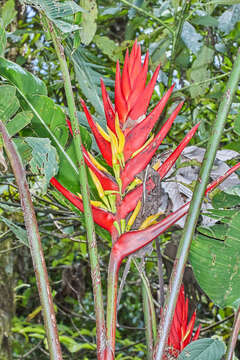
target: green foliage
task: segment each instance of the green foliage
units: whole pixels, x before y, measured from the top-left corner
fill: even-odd
[[[194,240],[191,247],[190,256],[190,260],[193,267],[194,273],[201,287],[214,302],[220,307],[231,306],[237,309],[240,303],[239,291],[240,273],[240,262],[239,239],[240,229],[239,225],[240,221],[240,214],[238,210],[229,212],[229,210],[214,210],[210,213],[222,222],[208,228],[200,227],[198,229],[199,233]],[[223,207],[227,208],[239,205],[240,200],[239,196],[231,195],[222,192],[213,198],[213,205],[216,207]]]
[[[225,347],[223,342],[216,339],[201,339],[193,342],[188,345],[181,353],[178,357],[177,360],[210,360],[221,360],[225,352]]]

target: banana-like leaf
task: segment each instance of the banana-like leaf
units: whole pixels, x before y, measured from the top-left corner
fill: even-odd
[[[193,267],[194,273],[200,286],[214,302],[216,304],[221,307],[230,306],[237,309],[240,304],[240,293],[239,289],[240,279],[240,212],[238,211],[229,219],[227,230],[226,227],[221,224],[215,225],[213,229],[209,228],[205,233],[209,236],[199,235],[194,239],[191,247],[190,256],[190,261]]]
[[[0,57],[0,74],[16,86],[19,93],[24,100],[24,106],[33,113],[32,126],[32,131],[28,131],[25,135],[27,136],[46,137],[50,139],[52,144],[57,150],[59,158],[59,172],[57,176],[58,180],[71,191],[78,192],[80,188],[78,176],[78,172],[76,159],[72,137],[68,130],[64,113],[59,106],[54,103],[55,102],[46,96],[46,88],[42,81],[37,78],[27,71],[21,68],[20,66]],[[81,128],[81,132],[84,144],[88,147],[91,142],[90,136],[85,128]]]

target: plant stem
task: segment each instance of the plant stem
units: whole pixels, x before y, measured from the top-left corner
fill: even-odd
[[[223,78],[229,75],[230,75],[231,72],[227,72],[227,73],[219,75],[216,76],[205,80],[193,83],[191,83],[188,85],[179,89],[174,90],[173,93],[173,94],[177,94],[175,93],[180,92],[188,90],[193,87],[202,85],[203,84],[210,82],[214,80],[222,79]]]
[[[72,124],[74,145],[78,164],[80,185],[84,208],[84,212],[88,243],[88,248],[90,259],[92,283],[93,283],[94,302],[95,306],[97,343],[98,359],[103,359],[106,343],[105,338],[106,334],[102,291],[100,269],[98,258],[95,232],[91,206],[90,203],[89,192],[86,169],[82,149],[82,142],[80,133],[76,107],[69,73],[63,47],[55,31],[53,24],[47,19],[48,26],[54,45],[58,57],[63,78],[65,91],[68,105],[70,119]]]
[[[145,15],[145,16],[150,18],[154,20],[158,23],[160,24],[167,29],[168,29],[171,34],[175,34],[174,33],[173,29],[160,19],[159,18],[154,16],[153,14],[149,13],[143,9],[138,7],[135,5],[126,0],[120,0],[121,2],[130,7],[134,9],[140,13],[141,14]]]
[[[227,84],[225,94],[220,104],[216,120],[213,126],[212,131],[198,179],[194,192],[187,218],[182,237],[178,249],[172,272],[166,301],[164,306],[163,317],[159,327],[157,343],[155,349],[155,360],[161,360],[163,356],[168,337],[175,308],[176,303],[182,280],[183,274],[191,244],[192,239],[200,212],[202,202],[210,171],[213,164],[218,146],[220,141],[224,126],[240,77],[240,51],[238,50],[237,56],[234,64],[233,69]]]
[[[15,147],[8,134],[4,125],[0,120],[0,131],[2,135],[5,149],[15,176],[19,191],[26,229],[28,237],[31,254],[40,298],[44,320],[50,355],[50,360],[62,360],[62,356],[54,310],[53,301],[49,284],[48,276],[45,262],[36,218],[26,178],[26,175],[20,158]]]
[[[174,67],[175,59],[179,42],[180,37],[182,32],[183,25],[185,18],[185,14],[189,9],[190,5],[190,1],[186,0],[185,0],[183,6],[182,4],[182,9],[179,20],[177,26],[176,32],[174,32],[173,36],[173,40],[172,47],[170,63],[169,70],[168,83],[168,87],[171,87],[172,84]]]
[[[153,358],[153,351],[154,345],[152,329],[151,309],[150,306],[147,293],[144,285],[142,281],[142,288],[143,306],[144,318],[145,328],[145,332],[147,347],[147,360],[152,360]]]
[[[234,322],[232,331],[228,344],[227,351],[225,359],[228,360],[232,360],[234,352],[234,351],[238,337],[238,336],[240,329],[240,307],[239,305],[237,312],[236,311]]]
[[[117,300],[117,295],[118,277],[119,267],[121,262],[117,254],[113,251],[111,251],[109,263],[108,274],[108,279],[107,302],[107,317],[106,322],[107,328],[106,332],[107,342],[107,347],[106,354],[104,360],[111,360],[115,358],[115,348],[116,326]]]

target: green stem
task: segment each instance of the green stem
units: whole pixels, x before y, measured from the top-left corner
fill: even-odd
[[[106,332],[107,342],[107,347],[106,356],[103,360],[111,360],[115,358],[115,348],[116,326],[117,302],[117,293],[118,279],[119,265],[120,263],[118,259],[118,255],[111,251],[109,263],[108,274],[108,279],[107,302],[107,317],[106,322],[107,328]]]
[[[218,80],[223,78],[229,75],[230,75],[231,72],[227,72],[227,73],[216,76],[205,80],[194,83],[191,83],[190,85],[183,87],[179,89],[174,90],[173,93],[176,94],[177,92],[181,92],[187,90],[188,90],[193,87],[202,85],[203,84],[210,82],[214,80]]]
[[[24,169],[20,158],[15,147],[8,134],[4,125],[0,120],[0,131],[2,135],[5,149],[15,176],[19,190],[24,219],[27,232],[32,259],[41,303],[45,326],[49,350],[51,360],[62,360],[62,356],[54,310],[53,301],[49,284],[48,276],[45,262],[36,218],[28,186]]]
[[[142,288],[143,306],[144,318],[145,328],[145,332],[147,347],[147,360],[152,360],[153,358],[153,351],[154,345],[152,329],[152,325],[151,310],[148,298],[147,292],[143,283],[142,281]]]
[[[152,360],[153,356],[154,344],[156,340],[157,332],[156,319],[155,310],[149,283],[144,271],[142,267],[141,269],[137,262],[133,256],[133,261],[141,277],[142,281],[142,289],[143,305],[144,319],[145,327],[145,331],[147,347],[147,358],[148,360]]]
[[[154,343],[156,341],[157,333],[156,317],[155,313],[155,309],[149,283],[148,279],[145,274],[145,273],[139,266],[137,262],[133,256],[133,261],[135,265],[138,270],[141,277],[143,286],[145,290],[146,295],[148,299],[149,310],[151,318],[152,330]]]
[[[226,86],[226,91],[219,107],[218,113],[214,124],[212,130],[199,176],[194,192],[183,233],[178,249],[172,272],[166,301],[164,306],[163,317],[159,327],[157,343],[155,349],[155,360],[161,360],[163,356],[169,333],[178,295],[182,280],[183,274],[190,248],[192,239],[198,219],[205,190],[208,180],[210,171],[214,161],[216,153],[224,128],[225,123],[240,77],[240,51],[238,50],[237,56],[230,77]]]
[[[90,203],[89,192],[86,169],[82,149],[82,144],[76,107],[69,73],[63,47],[55,31],[53,24],[47,19],[48,26],[58,58],[63,78],[69,113],[73,131],[73,137],[75,150],[78,163],[80,185],[84,208],[84,212],[88,243],[88,249],[90,258],[91,272],[93,287],[94,299],[96,318],[97,350],[98,348],[98,359],[103,359],[106,344],[105,339],[105,323],[102,291],[100,269],[98,257],[95,232],[91,206]]]
[[[240,329],[240,307],[239,305],[237,312],[236,311],[234,322],[232,331],[228,344],[225,360],[232,360],[234,352],[234,351],[238,337],[238,336]]]
[[[168,29],[171,34],[174,34],[174,32],[172,28],[165,23],[165,22],[158,18],[153,15],[154,14],[149,13],[143,9],[138,7],[135,5],[126,0],[120,0],[121,2],[130,7],[134,9],[140,13],[141,14],[145,15],[145,16],[150,18],[154,20],[158,23],[160,24],[167,29]]]
[[[182,6],[182,10],[181,12],[179,21],[178,21],[176,33],[174,32],[173,36],[173,40],[171,56],[170,64],[169,69],[168,83],[168,87],[170,87],[172,85],[173,75],[175,60],[176,55],[180,37],[182,32],[183,25],[185,18],[185,13],[189,10],[190,4],[191,3],[189,0],[185,0],[184,4]]]

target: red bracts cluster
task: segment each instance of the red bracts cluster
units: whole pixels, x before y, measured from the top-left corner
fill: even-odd
[[[193,330],[195,322],[196,316],[196,312],[194,312],[189,322],[188,321],[188,299],[185,299],[184,292],[184,288],[182,284],[179,294],[178,299],[176,306],[174,315],[168,340],[168,346],[164,360],[165,359],[174,358],[176,359],[183,349],[191,342],[198,339],[200,331],[200,325],[193,336]]]
[[[137,175],[144,170],[151,160],[170,129],[173,122],[179,113],[183,104],[179,104],[166,121],[157,134],[152,133],[153,129],[163,110],[173,90],[174,85],[168,90],[153,110],[148,115],[146,113],[157,79],[159,71],[159,65],[147,85],[148,60],[149,56],[147,52],[143,65],[141,61],[141,48],[135,41],[130,55],[127,51],[123,68],[121,75],[119,63],[117,63],[115,86],[115,107],[111,101],[102,80],[101,83],[102,95],[106,119],[107,131],[101,128],[99,124],[94,121],[83,100],[81,100],[82,107],[103,158],[112,171],[110,172],[95,159],[92,154],[82,147],[85,162],[98,192],[99,199],[91,202],[94,221],[99,225],[111,233],[115,252],[119,259],[131,253],[144,246],[164,231],[186,213],[188,209],[188,204],[166,218],[157,223],[159,214],[154,214],[145,219],[137,231],[130,231],[140,210],[143,191],[143,184]],[[195,133],[199,124],[193,127],[168,158],[161,164],[157,163],[151,166],[158,172],[161,179],[165,177]],[[71,202],[83,212],[83,203],[80,195],[72,193],[61,185],[56,178],[52,178],[51,183]],[[148,192],[154,189],[155,183],[149,175],[146,180],[146,188]],[[215,187],[218,183],[211,184],[211,189]],[[71,132],[71,125],[69,121],[67,123]]]

